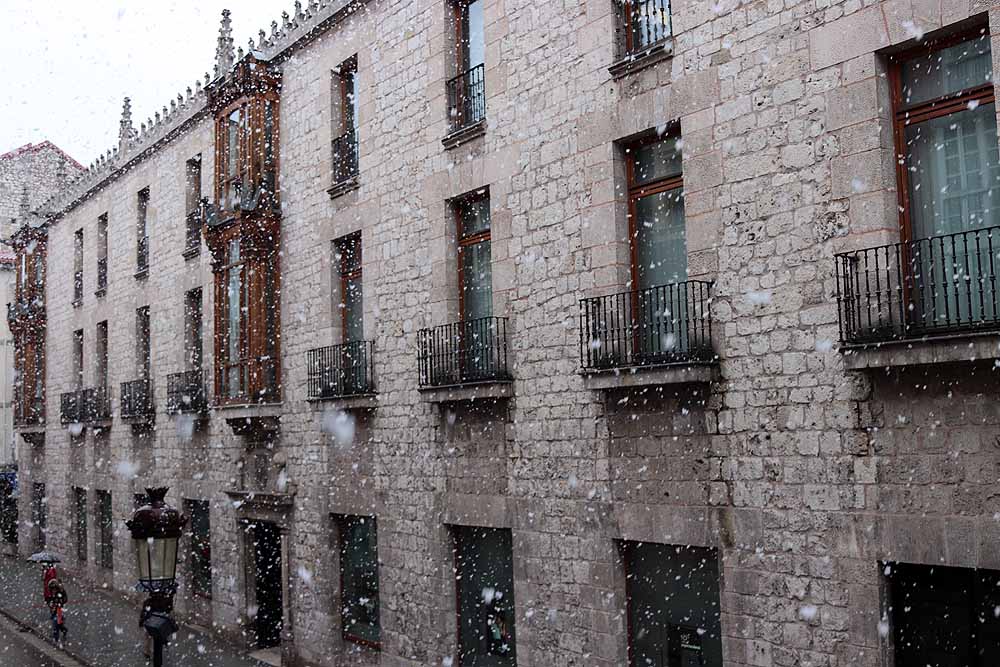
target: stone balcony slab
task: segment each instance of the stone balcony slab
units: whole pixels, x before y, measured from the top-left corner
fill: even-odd
[[[719,379],[719,369],[716,363],[680,363],[668,365],[651,367],[643,366],[635,366],[596,371],[581,371],[585,388],[596,390],[609,390],[633,387],[642,387],[662,385],[697,384],[710,383]]]
[[[845,366],[849,370],[879,370],[895,367],[974,362],[992,359],[1000,359],[1000,333],[954,335],[941,337],[842,346],[840,350]]]

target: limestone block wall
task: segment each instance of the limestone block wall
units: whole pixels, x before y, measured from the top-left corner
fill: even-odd
[[[443,83],[450,77],[450,31],[443,2],[372,1],[281,60],[282,345],[284,380],[278,450],[286,458],[296,500],[287,514],[291,644],[284,654],[314,664],[434,665],[456,656],[454,558],[449,523],[510,528],[513,542],[519,665],[626,665],[625,577],[616,540],[712,546],[719,550],[725,665],[886,665],[889,638],[881,636],[881,560],[993,567],[997,417],[989,404],[997,383],[989,363],[869,374],[846,370],[839,351],[833,254],[897,239],[895,175],[883,50],[909,42],[915,24],[928,31],[970,20],[1000,33],[1000,14],[982,2],[817,1],[757,2],[674,0],[674,57],[618,80],[612,78],[614,15],[611,0],[570,3],[486,0],[487,122],[484,135],[449,151],[440,142],[449,130]],[[27,478],[48,482],[51,544],[73,544],[69,487],[112,489],[118,529],[113,585],[126,591],[134,576],[122,520],[145,481],[168,483],[174,499],[210,499],[215,592],[209,604],[180,595],[179,610],[236,636],[248,600],[241,523],[247,512],[228,496],[246,445],[217,409],[193,436],[165,412],[165,374],[181,370],[184,291],[204,286],[206,368],[211,368],[212,294],[208,253],[183,260],[183,162],[201,152],[204,193],[210,192],[212,126],[203,120],[53,222],[49,244],[48,415],[58,415],[58,394],[70,387],[72,330],[84,328],[87,359],[92,359],[96,322],[110,321],[113,385],[134,378],[134,308],[151,305],[157,428],[142,439],[116,419],[107,433],[86,432],[71,455],[71,436],[52,416]],[[682,136],[690,276],[713,281],[713,342],[721,360],[718,382],[602,392],[585,387],[579,368],[579,298],[630,289],[623,140],[676,123]],[[417,388],[416,331],[458,318],[454,220],[447,201],[482,187],[491,195],[494,313],[509,319],[513,399],[452,405],[429,403]],[[366,338],[374,340],[377,408],[351,414],[354,437],[340,442],[330,435],[338,406],[307,401],[306,351],[340,341],[333,240],[358,230],[362,237]],[[335,514],[373,514],[378,523],[382,650],[356,647],[341,638]],[[355,53],[358,57],[360,173],[358,189],[331,200],[330,71]],[[134,279],[135,193],[148,185],[150,192],[150,277]],[[108,297],[93,297],[97,216],[107,210],[112,231]],[[85,228],[85,304],[71,307],[73,232]]]

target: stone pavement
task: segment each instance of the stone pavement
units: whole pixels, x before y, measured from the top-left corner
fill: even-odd
[[[142,652],[144,635],[138,627],[138,609],[129,602],[113,593],[101,592],[80,584],[60,571],[66,585],[69,601],[65,609],[68,632],[64,650],[93,667],[136,667],[145,664]],[[51,631],[48,611],[41,599],[41,567],[10,557],[0,557],[0,612],[37,631],[40,636],[50,639]],[[164,666],[203,667],[260,667],[262,663],[246,656],[244,652],[212,636],[182,625],[164,655]]]

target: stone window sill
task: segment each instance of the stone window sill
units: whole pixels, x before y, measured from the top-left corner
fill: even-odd
[[[666,60],[673,56],[673,41],[671,37],[640,51],[629,55],[609,66],[608,70],[613,79],[619,79],[627,76]]]
[[[104,288],[97,289],[94,293],[96,298],[101,298],[107,295],[107,289],[106,287]]]
[[[182,252],[182,256],[185,260],[189,260],[200,255],[200,245],[198,246],[194,246],[187,248]]]
[[[431,403],[441,403],[472,402],[483,399],[492,400],[509,398],[513,396],[513,383],[508,380],[470,384],[427,387],[420,387],[421,401]]]
[[[685,362],[674,364],[650,367],[644,366],[626,367],[596,371],[581,371],[585,388],[595,390],[610,390],[633,387],[691,384],[706,384],[719,380],[719,369],[716,363]]]
[[[137,280],[143,280],[148,278],[149,272],[148,267],[138,270],[134,274],[134,278]]]
[[[882,370],[893,367],[916,366],[933,364],[970,363],[978,361],[1000,359],[1000,333],[960,334],[932,338],[892,341],[878,343],[845,345],[839,348],[847,370]]]
[[[445,148],[449,150],[457,147],[463,144],[485,135],[487,127],[486,119],[484,119],[478,122],[455,130],[442,139],[442,143]]]
[[[350,396],[330,397],[318,397],[308,398],[307,401],[314,406],[323,405],[329,405],[336,409],[343,410],[372,410],[378,407],[378,399],[375,393],[369,394],[359,394]]]
[[[327,191],[331,199],[335,199],[359,188],[360,186],[358,175],[335,184],[330,188]]]
[[[83,304],[83,300],[81,299],[74,299],[72,302],[72,307],[74,308],[78,308],[82,306]]]

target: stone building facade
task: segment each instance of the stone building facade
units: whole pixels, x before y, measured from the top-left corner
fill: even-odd
[[[284,664],[497,665],[904,665],[945,644],[959,656],[995,656],[997,632],[989,583],[996,577],[1000,410],[995,406],[997,346],[989,207],[997,147],[990,66],[1000,51],[1000,6],[992,0],[677,0],[662,2],[486,0],[332,1],[302,5],[236,53],[224,19],[215,71],[136,131],[126,104],[118,147],[18,224],[18,252],[43,255],[42,300],[15,312],[40,345],[44,416],[23,427],[22,551],[43,542],[69,555],[67,566],[125,592],[136,580],[124,521],[147,485],[170,485],[170,499],[196,517],[183,547],[178,613],[255,647],[279,645]],[[952,226],[922,235],[919,181],[926,166],[896,148],[917,144],[907,127],[943,112],[967,115],[944,121],[941,156],[961,143],[959,159],[939,166],[964,198]],[[932,76],[938,59],[967,65],[968,81]],[[976,246],[929,253],[930,237]]]

